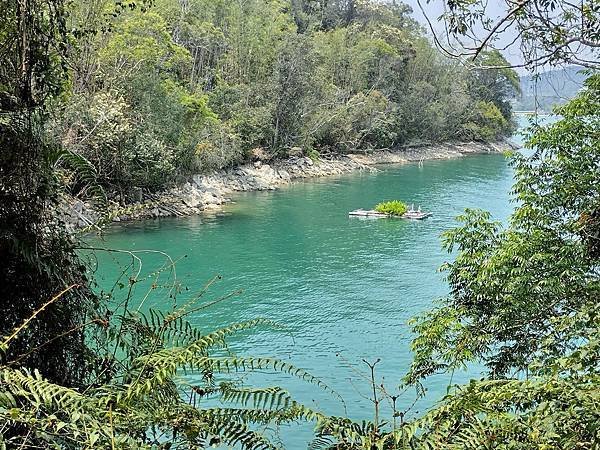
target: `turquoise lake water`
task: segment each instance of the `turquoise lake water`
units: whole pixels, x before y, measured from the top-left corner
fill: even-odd
[[[455,224],[454,218],[466,208],[485,208],[496,218],[505,221],[513,207],[508,198],[514,175],[504,155],[475,155],[454,160],[426,161],[421,165],[385,166],[377,173],[356,173],[339,177],[298,182],[277,191],[240,194],[223,212],[210,216],[158,220],[113,227],[101,239],[91,238],[92,245],[137,251],[143,265],[141,274],[148,274],[166,265],[164,252],[176,261],[177,280],[194,292],[217,273],[223,278],[211,287],[206,301],[242,288],[243,293],[192,315],[189,320],[206,332],[236,322],[261,317],[271,319],[285,326],[286,330],[261,328],[232,337],[228,342],[235,354],[276,357],[309,371],[341,395],[345,403],[317,387],[283,374],[260,373],[247,379],[249,383],[284,386],[300,401],[330,414],[346,414],[358,419],[373,417],[368,384],[361,374],[366,372],[363,357],[371,361],[381,357],[376,376],[393,395],[411,360],[409,318],[431,307],[434,300],[448,294],[442,273],[437,270],[443,262],[453,258],[441,249],[440,234]],[[425,221],[383,220],[364,220],[348,217],[348,210],[367,208],[386,199],[401,199],[434,213]],[[97,252],[99,285],[111,286],[128,258],[120,254]],[[282,429],[280,433],[286,449],[306,448],[313,427],[308,423]],[[418,402],[410,413],[421,411],[445,394],[449,379],[439,376],[429,381],[427,398]],[[143,309],[171,304],[167,288],[157,288],[144,302]],[[415,394],[411,389],[397,403],[401,410],[414,402]],[[454,375],[454,383],[478,376],[477,367],[467,373]],[[154,279],[151,275],[149,281],[138,286],[135,294],[138,302]],[[167,270],[161,274],[157,284],[167,284],[171,276]],[[188,293],[182,292],[177,301],[183,303]]]

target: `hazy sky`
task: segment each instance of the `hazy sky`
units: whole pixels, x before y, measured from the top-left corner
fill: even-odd
[[[431,0],[428,4],[426,0],[422,0],[421,4],[439,37],[444,36],[444,27],[442,22],[437,19],[444,11],[445,0]],[[502,0],[488,0],[486,12],[491,19],[498,19],[506,10],[506,3]],[[513,64],[521,64],[523,59],[520,52],[518,42],[502,52],[509,62]],[[405,3],[411,6],[414,12],[413,13],[414,18],[424,25],[429,32],[429,27],[423,14],[416,0],[401,0]],[[508,31],[499,37],[501,38],[496,42],[496,46],[502,47],[509,44],[514,38],[513,34]],[[520,72],[526,72],[523,70],[517,70]],[[481,36],[484,35],[482,31]]]

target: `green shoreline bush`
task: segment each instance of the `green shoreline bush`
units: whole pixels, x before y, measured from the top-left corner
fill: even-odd
[[[375,211],[396,216],[401,216],[406,213],[408,209],[406,204],[398,200],[394,200],[392,201],[388,201],[379,203],[375,207]]]

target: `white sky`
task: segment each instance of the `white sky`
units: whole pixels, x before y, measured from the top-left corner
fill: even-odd
[[[428,4],[426,0],[422,0],[421,4],[433,26],[436,33],[440,38],[445,36],[443,23],[437,19],[444,11],[445,0],[431,0]],[[498,19],[506,10],[506,3],[502,0],[488,0],[486,11],[489,18]],[[502,51],[507,60],[512,64],[521,64],[523,59],[519,49],[519,43],[517,42],[509,48]],[[429,33],[429,26],[416,0],[401,0],[413,8],[413,17],[427,28]],[[498,40],[495,44],[496,47],[503,47],[507,45],[514,39],[514,35],[508,31],[500,36]],[[520,72],[524,74],[525,70],[518,70]],[[484,35],[482,31],[481,36]]]

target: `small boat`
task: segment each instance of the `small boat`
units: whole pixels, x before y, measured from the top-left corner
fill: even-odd
[[[417,220],[421,220],[431,216],[433,214],[429,212],[414,211],[410,211],[410,210],[400,217],[407,219]]]
[[[421,207],[419,206],[417,210],[414,209],[414,205],[411,205],[411,207],[403,216],[402,214],[402,218],[416,220],[421,220],[426,218],[432,215],[433,214],[429,212],[425,212],[421,211]]]

